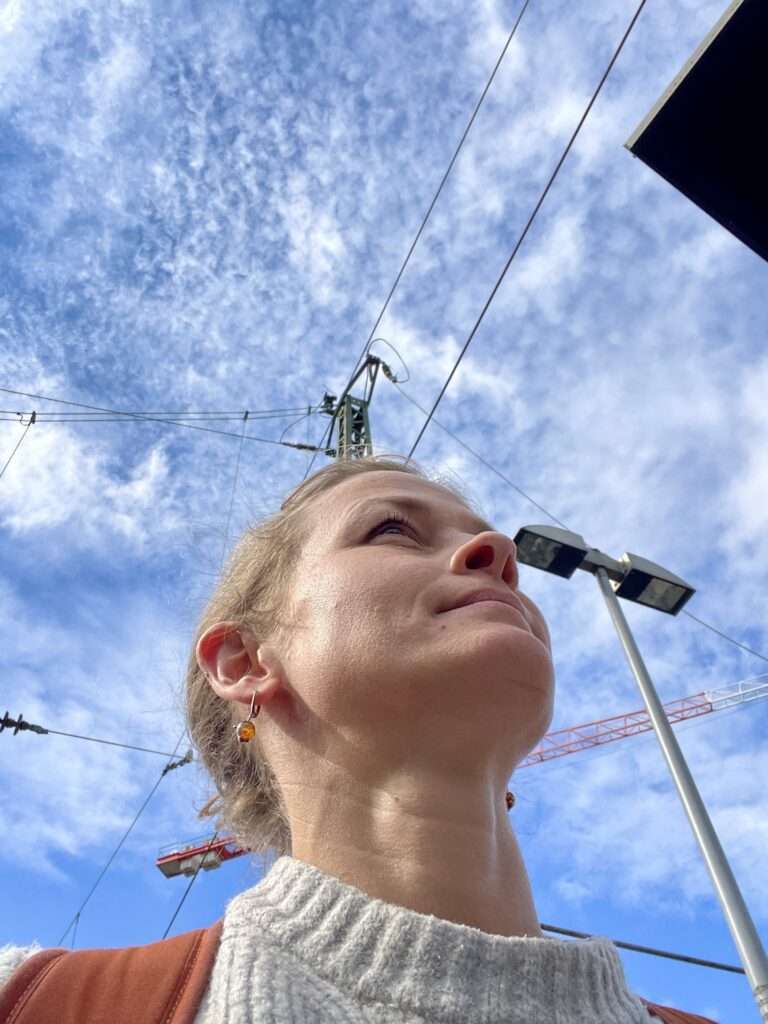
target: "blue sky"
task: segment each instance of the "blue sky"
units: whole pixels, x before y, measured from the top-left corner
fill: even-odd
[[[520,6],[507,0],[276,4],[6,0],[0,7],[0,386],[117,409],[155,411],[307,408],[344,385]],[[664,564],[698,587],[690,611],[768,656],[765,591],[768,584],[768,363],[762,338],[767,265],[626,151],[623,143],[725,8],[725,0],[652,2],[646,8],[435,417],[589,542],[614,556],[630,550]],[[3,708],[53,728],[172,750],[182,732],[179,691],[192,629],[221,562],[222,549],[251,519],[271,510],[308,469],[307,453],[251,441],[244,443],[229,535],[227,527],[238,440],[154,423],[35,423],[0,483]],[[378,333],[396,347],[411,372],[403,391],[430,408],[635,6],[623,0],[595,0],[587,5],[533,0]],[[520,772],[514,813],[543,922],[734,963],[735,951],[652,735]],[[164,765],[163,759],[65,738],[2,734],[3,942],[55,944]],[[767,932],[765,704],[757,703],[685,724],[677,732],[758,926]],[[165,880],[153,863],[159,845],[204,832],[194,813],[209,791],[196,765],[169,774],[82,916],[77,946],[143,943],[161,937],[186,882]],[[636,709],[642,705],[594,583],[583,573],[568,582],[523,569],[522,583],[550,620],[559,678],[555,729]],[[628,606],[626,610],[664,701],[755,677],[768,666],[691,621]],[[622,957],[637,992],[732,1024],[759,1020],[744,978],[633,954]],[[415,453],[431,471],[452,474],[502,530],[543,521],[541,514],[433,423]],[[260,867],[243,858],[199,878],[173,929],[179,932],[217,919],[230,896],[259,879]],[[371,409],[376,450],[408,452],[425,417],[382,378]],[[317,443],[327,420],[294,416],[249,426],[254,436]],[[48,411],[65,407],[3,394],[2,409]],[[9,455],[23,427],[0,422],[0,460]],[[391,349],[373,347],[397,368]]]

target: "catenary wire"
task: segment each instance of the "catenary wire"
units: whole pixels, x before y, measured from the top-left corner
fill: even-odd
[[[229,510],[225,535],[225,543],[222,555],[220,568],[224,567],[226,556],[226,550],[233,506],[239,477],[240,457],[242,450],[242,440],[241,440],[236,467],[233,479]],[[166,938],[188,895],[198,875],[204,859],[203,855],[191,879],[175,909],[163,935],[163,939]],[[208,849],[212,846],[218,835],[218,829],[210,841]],[[245,430],[245,420],[244,418],[243,431]]]
[[[735,973],[745,974],[745,970],[740,967],[658,949],[611,939],[610,941],[616,946],[627,950],[675,960],[724,971]],[[585,939],[595,938],[591,934],[544,924],[539,925],[543,930],[576,938]]]
[[[175,411],[135,410],[128,410],[115,415],[114,418],[123,419],[139,416],[154,416],[184,418],[216,419],[241,420],[244,409],[229,411],[206,411],[184,410]],[[57,410],[51,412],[37,411],[37,417],[64,419],[71,418],[96,418],[107,414],[97,410],[93,412],[79,409],[75,411]],[[251,418],[264,416],[269,418],[295,415],[303,411],[304,407],[266,410],[248,410]],[[0,409],[0,415],[17,418],[30,415],[30,411]]]
[[[47,424],[110,423],[131,423],[141,419],[148,419],[142,413],[130,417],[126,416],[112,417],[106,416],[80,417],[76,416],[64,418],[49,416],[38,420],[39,423]],[[203,420],[191,421],[209,423],[242,421],[242,415],[234,416],[207,417]],[[188,426],[192,424],[181,420],[166,419],[161,421],[180,426]],[[18,420],[7,417],[0,416],[0,422],[18,422]],[[284,413],[277,417],[252,417],[256,419],[286,418]],[[238,437],[241,435],[232,435]]]
[[[645,5],[646,0],[641,0],[631,20],[609,62],[580,119],[532,211],[482,309],[466,340],[464,345],[421,430],[408,455],[410,459],[424,434],[435,411],[447,389],[492,302],[539,211],[594,104]]]
[[[312,412],[311,407],[308,407],[305,413],[297,419],[291,422],[283,431],[281,435],[280,440],[284,438],[286,433],[299,423],[303,422],[304,420],[309,418]]]
[[[194,430],[208,432],[220,435],[233,437],[240,440],[241,434],[195,424],[145,415],[138,413],[123,413],[117,410],[107,409],[66,400],[22,392],[0,387],[0,391],[25,397],[58,403],[77,406],[83,408],[119,416],[123,415],[137,421],[147,421],[180,426]],[[258,437],[246,434],[244,439],[281,446],[292,447],[306,447],[287,442]]]
[[[72,920],[59,941],[60,946],[73,924],[77,925],[82,911],[100,883],[130,833],[141,815],[149,803],[164,777],[168,772],[168,767],[167,765],[154,785],[128,828],[122,837],[103,868],[85,899],[76,912]],[[172,758],[176,756],[179,747],[186,733],[186,727],[182,732],[175,746]],[[186,892],[181,901],[177,907],[172,919],[168,927],[169,928],[175,919],[183,902],[186,897]],[[233,495],[236,487],[238,477],[236,472],[233,481]],[[244,427],[246,420],[246,416],[244,416]]]
[[[146,747],[129,744],[78,734],[74,734],[58,730],[46,729],[47,734],[73,738],[85,741],[117,747],[130,750],[152,754],[169,758],[173,758],[175,754]]]
[[[715,627],[694,615],[685,609],[683,609],[683,613],[689,618],[701,625],[745,651],[767,662],[768,658],[764,655],[739,641],[736,640]]]
[[[123,835],[96,879],[87,895],[81,904],[56,945],[61,946],[70,928],[78,923],[82,912],[99,885],[106,873],[155,793],[166,773],[164,772],[157,780],[142,804],[128,828]],[[172,757],[175,757],[186,731],[185,729],[180,736],[173,753]]]
[[[239,421],[242,417],[244,409],[225,411],[221,410],[209,411],[183,410],[172,411],[142,410],[130,410],[120,413],[119,418],[131,417],[136,415],[149,416],[162,416],[188,418],[222,417]],[[259,410],[249,410],[249,417],[295,415],[303,411],[304,406],[279,409]],[[38,412],[38,416],[75,417],[99,416],[102,410],[90,411],[79,411],[69,412],[65,410],[57,410],[51,413],[43,412]],[[17,416],[31,415],[30,413],[13,410],[0,409],[0,415]],[[51,401],[58,401],[51,399],[45,399]]]
[[[238,447],[234,477],[225,531],[221,562],[224,563],[226,556],[228,546],[230,529],[235,498],[240,468],[246,425],[248,417],[248,412],[245,412],[243,417],[242,436]]]
[[[434,423],[501,479],[555,523],[568,531],[570,528],[524,491],[444,425],[432,417]],[[762,660],[768,662],[768,657],[732,637],[684,609],[681,613],[715,633],[719,636],[732,644]],[[411,396],[396,383],[395,385],[400,393],[417,407],[421,412],[426,414],[426,410]]]
[[[441,423],[433,418],[434,423],[450,436],[490,470],[531,504],[548,517],[563,528],[569,528],[489,462]],[[394,384],[400,393],[426,415],[427,411],[410,395],[401,388],[398,384]]]
[[[190,880],[163,934],[162,939],[166,938],[192,887],[204,863],[205,857],[212,847],[219,835],[218,831],[216,831],[209,842],[207,847],[201,856],[195,871]]]
[[[15,454],[16,454],[25,438],[34,420],[30,420],[26,425],[26,427],[0,472],[0,477],[1,479],[10,464]]]
[[[529,5],[530,0],[525,0],[470,117],[434,195],[424,216],[366,341],[350,376],[354,377],[397,288],[449,176],[500,66],[515,35],[524,14]],[[333,420],[332,418],[318,449],[313,455],[303,479],[307,477],[319,452],[327,448],[332,434]]]
[[[410,371],[401,354],[388,340],[382,337],[378,337],[373,339],[369,347],[369,351],[378,341],[386,345],[397,355],[398,359],[406,371],[408,375],[405,379],[392,379],[392,383],[407,383],[410,379]]]

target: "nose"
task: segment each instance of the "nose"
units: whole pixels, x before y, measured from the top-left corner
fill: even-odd
[[[519,576],[516,558],[516,546],[513,540],[504,534],[497,532],[484,532],[476,535],[458,549],[451,558],[450,567],[451,571],[460,575],[482,572],[494,578],[502,580],[514,590],[518,588]]]

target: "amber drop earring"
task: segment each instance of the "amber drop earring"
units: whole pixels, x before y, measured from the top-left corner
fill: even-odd
[[[250,741],[255,737],[256,731],[253,720],[257,717],[260,711],[260,705],[255,705],[257,694],[254,690],[252,698],[249,714],[247,719],[235,724],[235,729],[238,740],[242,743],[246,743]]]

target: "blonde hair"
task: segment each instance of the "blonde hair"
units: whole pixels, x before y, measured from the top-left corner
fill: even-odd
[[[259,643],[282,634],[285,626],[281,618],[292,577],[312,525],[306,509],[323,493],[358,474],[374,471],[394,471],[410,473],[445,487],[467,504],[468,500],[454,481],[429,476],[420,466],[402,456],[373,456],[331,463],[300,484],[284,500],[279,511],[248,528],[231,553],[219,583],[200,620],[194,637],[186,679],[186,715],[188,732],[218,792],[199,811],[199,817],[215,816],[217,829],[229,831],[240,845],[256,853],[274,852],[275,857],[291,853],[291,833],[286,804],[276,776],[256,737],[247,745],[240,744],[234,731],[235,712],[230,704],[216,695],[194,654],[201,635],[216,622],[229,621],[249,630]]]

